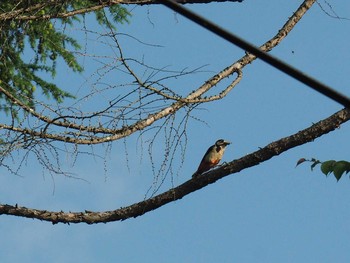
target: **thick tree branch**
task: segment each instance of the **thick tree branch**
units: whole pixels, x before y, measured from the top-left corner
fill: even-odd
[[[117,209],[113,211],[95,212],[86,211],[84,212],[54,212],[23,207],[7,205],[0,205],[0,214],[12,215],[22,217],[33,218],[54,223],[85,223],[90,224],[101,223],[105,223],[113,221],[120,221],[137,217],[154,210],[166,204],[179,199],[208,185],[214,183],[220,179],[231,174],[237,173],[250,167],[255,166],[272,158],[290,149],[307,143],[338,128],[343,123],[347,122],[350,118],[350,110],[344,109],[317,123],[309,127],[294,134],[271,143],[257,151],[247,155],[237,160],[232,161],[199,177],[190,180],[175,188],[151,198],[124,208]]]

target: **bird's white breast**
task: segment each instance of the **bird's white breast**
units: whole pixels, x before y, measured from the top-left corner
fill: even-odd
[[[218,146],[220,147],[213,147],[213,149],[209,152],[207,156],[206,161],[210,162],[214,160],[214,161],[218,160],[219,162],[222,158],[226,147]],[[216,149],[219,148],[219,150]]]

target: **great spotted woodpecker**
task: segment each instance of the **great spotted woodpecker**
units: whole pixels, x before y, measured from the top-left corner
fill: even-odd
[[[205,154],[197,170],[191,177],[195,177],[209,170],[217,165],[221,160],[223,156],[225,149],[227,145],[231,144],[231,143],[222,139],[218,139],[215,144],[210,147],[209,148]]]

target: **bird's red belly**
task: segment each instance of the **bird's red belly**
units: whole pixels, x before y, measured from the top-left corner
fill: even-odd
[[[219,162],[219,160],[217,159],[215,160],[211,160],[210,163],[212,166],[216,166]]]

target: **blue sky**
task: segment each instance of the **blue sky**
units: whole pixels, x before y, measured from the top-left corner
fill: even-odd
[[[332,177],[325,178],[317,168],[313,173],[307,164],[294,168],[298,159],[315,157],[321,160],[350,160],[346,144],[350,130],[349,124],[344,124],[341,128],[306,145],[293,149],[258,166],[227,177],[216,183],[136,219],[97,225],[55,225],[30,219],[1,216],[0,221],[2,262],[215,262],[350,262],[350,182],[347,175],[338,182]],[[241,157],[277,139],[290,135],[339,110],[341,106],[262,62],[256,61],[244,69],[244,79],[224,100],[207,104],[193,114],[207,123],[191,121],[188,128],[188,144],[183,166],[173,179],[175,186],[190,178],[207,148],[220,137],[232,141],[223,158],[228,161]],[[98,211],[115,209],[142,200],[154,180],[146,151],[142,153],[136,134],[127,140],[129,171],[126,164],[125,149],[122,141],[114,142],[106,157],[103,145],[93,150],[104,158],[79,157],[75,163],[62,153],[62,167],[83,180],[47,174],[32,156],[21,170],[22,177],[11,175],[5,168],[0,169],[1,202],[49,210],[80,211],[87,210]],[[157,44],[163,47],[147,47],[123,37],[124,53],[159,67],[166,66],[170,69],[195,68],[205,65],[202,73],[168,81],[170,86],[188,91],[194,89],[209,77],[242,56],[244,52],[162,6],[133,7],[131,23],[118,26],[118,32],[130,34],[147,43]],[[349,34],[349,21],[330,18],[315,4],[293,31],[272,53],[277,56],[347,95],[350,69]],[[228,3],[187,6],[258,46],[272,37],[297,8],[301,1],[247,1],[240,3]],[[90,90],[92,72],[96,71],[96,65],[85,59],[86,72],[76,77],[63,67],[55,80],[60,85],[76,91],[78,95]],[[350,2],[329,1],[340,17],[350,17]],[[113,55],[113,50],[102,48],[96,43],[89,46],[92,53]],[[156,158],[163,158],[162,146],[156,146],[152,154]],[[88,16],[88,23],[95,30],[102,30]],[[105,78],[117,82],[120,76],[116,73]],[[164,190],[171,186],[171,182],[165,181]],[[320,1],[323,7],[328,8],[324,1]],[[179,167],[179,158],[174,166]]]

